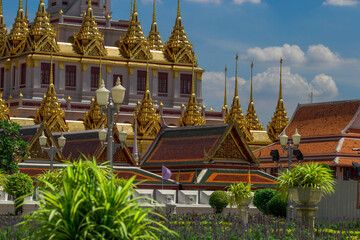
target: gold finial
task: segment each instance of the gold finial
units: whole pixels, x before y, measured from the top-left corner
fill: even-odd
[[[7,105],[4,99],[2,99],[2,92],[0,95],[0,120],[8,120],[9,118],[9,108],[8,103]],[[10,100],[10,97],[9,98]]]
[[[151,50],[162,50],[163,48],[163,44],[160,37],[157,25],[156,18],[156,8],[155,1],[157,0],[154,0],[153,5],[153,20],[149,34],[148,40],[149,46]]]
[[[156,0],[154,0],[153,3],[153,23],[157,22],[156,21]]]
[[[8,98],[8,100],[12,100],[13,98],[14,97],[10,94]]]
[[[63,11],[62,8],[59,12],[60,15],[63,15]]]
[[[202,105],[202,110],[206,110],[206,106],[204,105]]]
[[[131,22],[133,11],[133,0],[131,0],[131,4],[130,15],[130,20]]]
[[[111,18],[111,17],[108,13],[106,16],[107,21],[108,20],[112,19]]]
[[[70,96],[68,96],[67,99],[68,103],[69,102],[72,100]]]
[[[139,139],[154,139],[160,130],[161,126],[160,116],[156,112],[156,110],[152,101],[151,94],[149,87],[149,64],[147,59],[146,68],[146,77],[145,90],[140,107],[135,109],[135,113],[137,113],[134,118],[133,127],[137,124],[137,131]]]
[[[180,4],[180,0],[178,0],[177,14],[177,18],[181,18],[181,13]],[[181,22],[180,21],[180,23],[181,23]]]
[[[247,124],[244,116],[242,112],[241,105],[239,100],[238,91],[238,54],[236,54],[236,62],[235,81],[235,88],[233,102],[231,106],[231,108],[225,119],[225,122],[234,122],[238,123],[240,127],[245,128],[247,128]]]
[[[26,0],[25,14],[25,18],[28,19],[28,0]]]
[[[92,1],[90,0],[88,0],[88,9],[92,8]]]
[[[191,92],[186,109],[183,115],[184,116],[180,118],[179,122],[179,126],[192,126],[203,125],[207,122],[206,121],[204,117],[201,112],[196,99],[195,88],[195,77],[194,64],[193,62],[192,71],[192,79]]]
[[[268,134],[272,141],[274,141],[278,140],[278,136],[283,130],[287,125],[289,121],[287,114],[285,110],[285,107],[282,95],[282,68],[283,60],[281,57],[280,62],[280,80],[279,93],[279,97],[276,109],[272,118],[271,122],[269,122],[268,128],[267,130]]]
[[[186,107],[185,106],[184,104],[181,104],[181,107],[182,109]]]
[[[161,102],[160,101],[159,107],[163,107],[165,105]]]
[[[212,107],[210,107],[209,111],[214,111]]]
[[[250,95],[250,99],[247,111],[246,120],[247,123],[250,130],[264,130],[264,129],[257,116],[254,104],[253,97],[253,69],[254,65],[252,61],[251,63],[251,84]]]
[[[223,109],[226,110],[226,114],[227,112],[227,85],[226,87],[227,83],[227,69],[228,71],[226,64],[225,66],[225,82],[224,97],[224,104]]]
[[[7,48],[4,48],[2,47],[7,45],[7,37],[8,33],[6,28],[6,24],[4,22],[3,9],[2,0],[0,0],[0,49],[4,49],[1,51],[0,52],[0,57],[8,54],[8,52]]]
[[[28,44],[26,41],[27,35],[29,31],[28,26],[28,22],[26,18],[24,16],[23,5],[23,1],[19,0],[19,7],[15,21],[11,30],[8,38],[10,45],[10,53],[14,55],[15,55],[19,54],[28,49]]]
[[[100,61],[99,66],[100,64],[99,69],[99,88],[100,88],[102,80],[102,59],[100,56]]]
[[[0,16],[3,16],[3,9],[2,0],[0,0]]]
[[[18,97],[18,98],[22,99],[20,98],[23,98],[23,94],[21,92]]]

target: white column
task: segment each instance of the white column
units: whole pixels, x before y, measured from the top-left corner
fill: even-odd
[[[38,89],[42,87],[40,86],[41,78],[41,68],[40,70],[41,63],[39,62],[38,61],[36,66],[34,62],[34,65],[33,70],[32,85],[34,89]]]
[[[173,97],[175,98],[179,98],[180,96],[180,85],[181,73],[178,73],[178,78],[173,78]]]

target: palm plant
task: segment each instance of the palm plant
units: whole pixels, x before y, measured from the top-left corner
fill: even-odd
[[[305,188],[310,188],[315,190],[318,189],[322,190],[322,194],[330,194],[334,192],[334,187],[335,181],[331,169],[322,165],[315,163],[312,163],[304,165],[297,165],[290,171],[283,172],[276,180],[280,183],[279,188],[283,198],[286,199],[289,189],[298,187]]]
[[[251,189],[250,185],[249,185],[241,182],[237,184],[233,184],[227,189],[227,193],[229,197],[229,202],[231,207],[236,206],[239,210],[241,207],[243,203],[244,205],[244,201],[247,201],[253,197],[253,192],[252,194]]]
[[[115,176],[112,172],[111,168],[104,166],[98,167],[95,160],[90,161],[83,156],[86,161],[79,160],[71,165],[69,164],[63,173],[63,180],[61,185],[58,189],[52,184],[43,180],[42,181],[48,186],[49,190],[45,188],[40,189],[40,196],[39,209],[34,212],[24,223],[24,227],[36,226],[35,230],[32,234],[31,239],[75,239],[157,239],[156,232],[169,231],[173,233],[160,223],[151,219],[149,214],[154,214],[152,208],[142,208],[137,205],[137,199],[131,189],[135,176],[128,180],[124,186],[116,186]]]

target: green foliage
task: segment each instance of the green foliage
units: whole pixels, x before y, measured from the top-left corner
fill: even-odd
[[[275,196],[275,190],[273,189],[268,188],[264,189],[261,189],[256,191],[254,196],[254,200],[253,202],[256,207],[263,213],[267,215],[268,214],[269,214],[267,206],[268,202]]]
[[[33,191],[33,181],[27,174],[21,173],[16,173],[14,174],[9,176],[5,179],[4,190],[10,195],[16,196],[15,197],[15,211],[16,215],[21,215],[23,211],[22,205],[23,201],[24,198],[30,195],[32,195]]]
[[[63,180],[63,176],[64,170],[62,169],[57,169],[52,172],[50,170],[45,172],[37,177],[38,183],[37,182],[37,187],[40,189],[49,190],[47,191],[51,190],[51,189],[47,183],[49,183],[57,189],[58,189],[61,187]]]
[[[18,170],[17,162],[18,160],[27,156],[27,150],[28,144],[20,138],[20,134],[19,131],[21,126],[19,124],[6,120],[0,121],[0,169],[4,171],[4,172],[8,174],[12,174]]]
[[[323,194],[330,194],[334,192],[334,187],[335,181],[332,172],[329,168],[323,166],[316,163],[312,163],[304,165],[298,165],[292,168],[292,170],[284,172],[276,179],[280,184],[279,189],[282,195],[283,199],[285,199],[290,188],[299,187],[305,188],[309,187],[313,189],[321,189],[323,192]]]
[[[115,178],[114,181],[115,186],[119,187],[123,187],[127,184],[129,180],[128,179],[120,178]],[[137,185],[132,184],[131,183],[130,190],[134,191],[132,190],[137,187],[135,186]]]
[[[50,191],[43,188],[39,191],[40,196],[39,207],[24,223],[24,228],[32,228],[36,229],[31,233],[31,239],[41,240],[42,239],[55,239],[59,240],[66,239],[82,240],[89,239],[158,239],[156,235],[164,231],[171,232],[158,221],[150,219],[151,214],[155,215],[152,208],[142,208],[137,204],[138,198],[134,198],[134,193],[130,190],[135,176],[128,180],[123,187],[115,185],[115,177],[110,167],[103,166],[99,167],[96,164],[96,160],[90,161],[83,156],[86,161],[80,160],[68,165],[63,174],[63,180],[61,186],[57,188],[49,182],[44,181],[50,189]]]
[[[268,213],[276,217],[281,217],[285,218],[286,216],[286,212],[287,202],[283,200],[280,193],[278,193],[270,199],[270,200],[267,204],[266,208]]]
[[[249,199],[253,197],[253,193],[251,191],[250,185],[245,184],[241,182],[237,184],[233,184],[227,189],[227,193],[229,201],[231,207],[236,206],[239,210],[241,206],[245,199]]]
[[[221,214],[223,210],[229,203],[229,199],[225,191],[215,191],[210,195],[209,202],[210,206],[214,209],[215,213],[220,214]]]

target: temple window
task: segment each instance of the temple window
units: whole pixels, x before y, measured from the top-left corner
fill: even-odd
[[[113,77],[113,86],[115,86],[118,78],[120,78],[120,82],[122,86],[122,75],[114,74]]]
[[[41,63],[41,88],[47,88],[50,82],[50,63]],[[55,64],[53,64],[53,84],[55,84],[55,77],[54,79],[55,73]]]
[[[168,91],[168,73],[163,72],[159,72],[158,75],[158,90],[159,96],[165,96],[166,98]]]
[[[21,75],[20,84],[20,88],[25,88],[26,86],[26,63],[22,63],[24,64],[21,64]]]
[[[5,76],[5,70],[6,69],[2,68],[0,70],[0,91],[4,91],[4,86],[5,78],[4,80]]]
[[[191,86],[192,78],[192,74],[181,74],[180,81],[180,94],[190,94],[191,92]]]
[[[66,66],[65,81],[65,89],[68,90],[76,90],[76,66],[68,65]]]
[[[99,76],[100,68],[98,67],[91,67],[91,91],[96,91],[99,87]]]
[[[146,84],[146,71],[142,71],[140,70],[138,71],[137,72],[137,91],[143,92],[144,90],[145,92]]]

